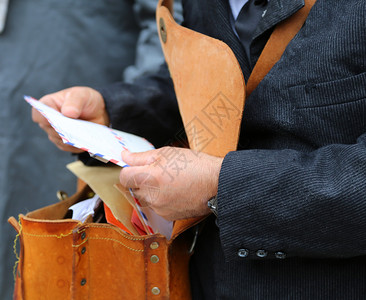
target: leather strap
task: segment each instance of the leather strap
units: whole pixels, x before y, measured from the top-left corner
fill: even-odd
[[[277,25],[266,44],[248,80],[246,90],[246,96],[247,98],[281,57],[290,41],[294,38],[303,25],[313,5],[315,4],[316,0],[305,0],[305,6],[290,17]]]

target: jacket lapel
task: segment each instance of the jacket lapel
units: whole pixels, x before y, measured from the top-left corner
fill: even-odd
[[[230,10],[229,0],[200,0],[199,3],[202,14],[202,17],[209,26],[206,28],[210,35],[226,43],[233,51],[240,65],[246,82],[247,82],[251,72],[250,64],[247,59],[243,46],[237,36],[234,32],[231,25],[230,20],[231,8]],[[304,6],[304,0],[270,0],[268,6],[267,10],[263,17],[259,23],[254,35],[254,40],[267,31],[273,28],[275,25],[289,17]]]
[[[253,39],[255,39],[261,35],[268,30],[274,27],[275,25],[291,16],[305,5],[304,0],[269,0],[268,7],[263,17],[259,23],[254,35]]]
[[[210,35],[224,42],[231,48],[235,55],[241,67],[245,80],[249,78],[250,73],[250,69],[248,67],[249,63],[248,62],[242,45],[232,29],[230,21],[230,16],[231,12],[228,0],[200,0],[200,9],[204,15],[203,17],[208,21],[206,21],[209,26]]]

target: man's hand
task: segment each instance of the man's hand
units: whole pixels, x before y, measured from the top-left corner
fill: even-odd
[[[149,206],[159,215],[168,220],[174,220],[205,215],[210,212],[207,206],[208,200],[217,194],[219,173],[223,159],[215,157],[188,149],[169,147],[165,147],[160,149],[148,151],[143,153],[131,153],[127,151],[122,151],[122,158],[129,166],[122,169],[120,176],[120,183],[127,188],[132,188],[134,194],[142,206]]]
[[[55,93],[44,96],[39,101],[55,109],[64,115],[71,118],[85,120],[104,125],[109,125],[109,118],[105,108],[104,100],[101,94],[97,91],[88,87],[72,87]],[[83,152],[82,150],[63,143],[60,137],[51,126],[47,120],[34,108],[32,110],[32,118],[34,122],[38,123],[41,128],[47,133],[49,138],[59,149],[70,152],[77,153]]]

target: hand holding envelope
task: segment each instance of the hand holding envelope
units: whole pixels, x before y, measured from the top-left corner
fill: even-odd
[[[103,125],[109,125],[109,117],[106,111],[103,96],[97,91],[88,87],[73,87],[62,90],[58,92],[46,95],[39,100],[39,103],[44,104],[55,109],[63,115],[69,118],[75,119],[79,119]],[[61,150],[76,153],[80,153],[84,151],[68,144],[64,143],[58,134],[52,127],[48,121],[35,107],[32,111],[32,118],[47,134],[50,140]]]
[[[102,125],[82,120],[68,118],[52,108],[30,97],[25,96],[25,100],[42,114],[48,121],[61,138],[64,143],[88,152],[93,156],[104,161],[109,161],[121,167],[128,167],[121,159],[121,151],[128,150],[131,152],[142,152],[154,149],[153,145],[143,138],[130,134],[112,129]],[[141,207],[128,190],[123,189],[119,184],[119,174],[121,169],[118,167],[113,167],[113,171],[110,167],[86,167],[80,161],[67,166],[71,171],[81,179],[86,182],[111,210],[114,216],[119,221],[126,227],[125,231],[134,234],[138,234],[131,222],[132,211],[135,209],[148,234],[161,233],[169,239],[172,231],[173,223],[165,220],[148,207]]]

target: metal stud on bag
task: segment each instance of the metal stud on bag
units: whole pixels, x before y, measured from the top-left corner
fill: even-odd
[[[60,190],[58,191],[57,191],[56,195],[59,201],[63,201],[67,199],[68,198],[68,194],[65,192]]]
[[[159,21],[159,31],[161,38],[164,44],[165,42],[166,44],[167,38],[167,32],[165,23],[163,18],[160,18]]]

